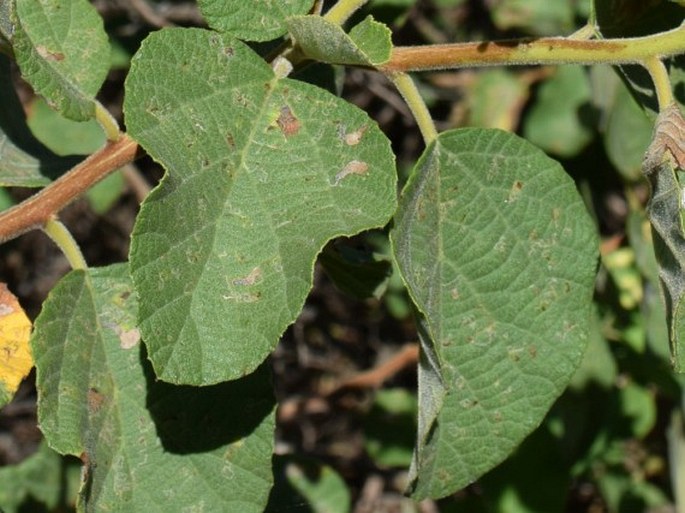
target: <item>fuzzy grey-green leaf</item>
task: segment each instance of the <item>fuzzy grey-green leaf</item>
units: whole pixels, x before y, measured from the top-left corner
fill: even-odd
[[[388,61],[392,50],[391,33],[389,28],[383,24],[376,21],[370,16],[354,27],[348,34],[338,25],[327,20],[320,16],[293,16],[287,20],[288,29],[299,46],[308,57],[312,59],[333,64],[338,64],[364,66],[375,66],[380,65]]]
[[[261,0],[257,2],[241,0],[199,0],[199,6],[210,27],[238,38],[250,41],[266,41],[274,39],[286,33],[287,29],[285,19],[289,16],[308,13],[315,0]]]
[[[81,456],[85,466],[80,501],[84,512],[191,511],[200,503],[209,511],[220,513],[246,512],[262,513],[272,484],[271,461],[273,449],[274,405],[268,369],[264,368],[241,380],[205,388],[179,387],[157,381],[147,360],[136,324],[136,298],[132,288],[127,265],[119,264],[111,267],[70,272],[51,292],[35,325],[31,346],[36,360],[40,426],[49,444],[60,453]]]
[[[496,130],[467,129],[443,133],[425,152],[403,192],[391,237],[397,262],[420,315],[419,323],[422,352],[419,367],[419,433],[411,473],[414,498],[446,496],[468,484],[506,458],[531,430],[538,425],[557,396],[562,392],[582,357],[587,339],[598,246],[595,228],[573,183],[560,166],[529,143],[512,134]]]
[[[109,69],[110,49],[107,35],[104,30],[102,21],[95,9],[87,0],[23,0],[16,3],[16,15],[17,21],[13,38],[13,49],[23,78],[54,107],[66,117],[76,120],[85,120],[94,116],[94,99]]]
[[[677,104],[672,104],[658,115],[652,142],[647,152],[643,166],[643,171],[651,186],[651,194],[648,206],[648,214],[652,227],[654,249],[658,265],[658,273],[664,298],[673,366],[677,372],[685,372],[685,311],[683,306],[685,298],[685,230],[683,220],[683,183],[679,177],[685,170],[685,120]]]
[[[268,356],[286,327],[297,318],[312,284],[313,261],[328,240],[386,224],[396,207],[396,174],[389,142],[364,112],[319,88],[289,79],[277,79],[268,65],[243,43],[220,34],[198,29],[170,29],[151,35],[134,58],[126,86],[125,113],[130,134],[169,171],[160,185],[145,201],[133,234],[131,256],[133,279],[141,299],[140,312],[141,328],[158,378],[176,383],[207,384],[234,379],[250,372]]]

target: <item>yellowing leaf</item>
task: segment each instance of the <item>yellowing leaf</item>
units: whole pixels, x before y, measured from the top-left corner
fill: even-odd
[[[33,361],[29,346],[29,340],[31,329],[31,322],[21,307],[16,297],[12,294],[4,283],[0,283],[0,408],[9,402],[16,391],[20,383],[28,374],[33,365]]]

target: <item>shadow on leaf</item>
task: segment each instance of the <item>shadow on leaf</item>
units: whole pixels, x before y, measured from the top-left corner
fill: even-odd
[[[275,403],[272,391],[269,366],[264,364],[251,374],[237,380],[204,387],[171,384],[157,381],[150,363],[144,354],[142,356],[147,384],[147,393],[146,404],[156,426],[157,433],[165,449],[171,453],[183,454],[207,452],[249,436],[273,410]]]

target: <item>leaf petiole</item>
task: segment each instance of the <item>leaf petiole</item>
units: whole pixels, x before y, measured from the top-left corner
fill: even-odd
[[[87,264],[80,248],[71,234],[64,224],[59,221],[56,217],[51,217],[45,224],[42,229],[61,250],[67,259],[73,270],[83,270],[87,269]]]
[[[437,138],[438,133],[429,111],[422,97],[410,75],[403,73],[388,73],[386,75],[394,84],[407,104],[413,115],[418,125],[425,143],[427,145]]]
[[[652,56],[644,61],[643,65],[649,73],[654,85],[660,112],[663,111],[668,107],[675,102],[668,72],[663,62],[657,56]]]
[[[341,25],[349,19],[355,11],[362,7],[369,0],[339,0],[324,16],[324,18],[333,23]]]

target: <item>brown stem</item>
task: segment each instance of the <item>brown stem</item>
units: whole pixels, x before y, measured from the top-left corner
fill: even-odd
[[[138,147],[137,143],[127,135],[123,134],[116,142],[111,142],[79,164],[51,184],[21,203],[0,214],[0,243],[7,241],[31,230],[42,227],[49,219],[96,183],[113,171],[134,160]]]
[[[394,47],[390,60],[378,68],[386,73],[435,70],[478,66],[548,64],[582,64],[609,63],[613,64],[640,63],[644,60],[656,56],[661,58],[685,52],[685,25],[672,30],[654,35],[635,38],[595,40],[582,40],[558,37],[463,43],[430,45],[412,47]]]
[[[419,348],[418,344],[408,344],[387,361],[370,370],[356,374],[339,383],[325,395],[331,395],[344,388],[379,388],[386,381],[410,365],[414,365],[418,362],[419,352]]]

